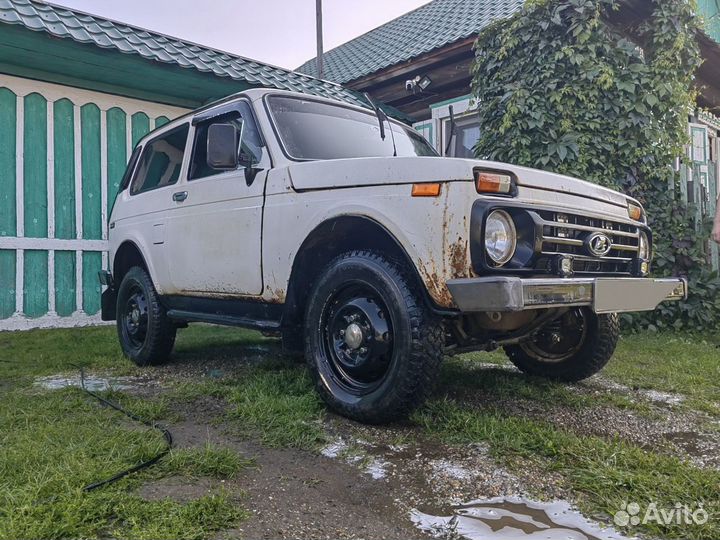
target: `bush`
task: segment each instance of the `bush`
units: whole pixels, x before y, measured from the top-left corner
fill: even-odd
[[[665,305],[657,312],[631,318],[635,326],[686,328],[700,330],[720,327],[720,283],[716,275],[706,271],[705,239],[695,231],[693,208],[678,205],[680,178],[671,166],[687,144],[687,121],[694,104],[693,76],[701,61],[696,36],[700,28],[693,2],[686,0],[651,0],[652,12],[648,20],[624,34],[632,34],[632,40],[607,23],[609,15],[618,8],[616,0],[530,0],[519,13],[484,30],[476,40],[473,70],[473,93],[484,129],[475,148],[476,156],[572,175],[622,191],[640,200],[647,208],[650,226],[654,229],[655,275],[686,275],[692,284],[689,301]]]

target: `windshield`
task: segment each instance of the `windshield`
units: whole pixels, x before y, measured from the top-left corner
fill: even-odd
[[[305,160],[323,160],[368,157],[393,157],[393,133],[397,150],[397,156],[403,157],[424,156],[438,156],[436,152],[425,139],[412,129],[392,121],[392,135],[386,123],[385,140],[381,140],[378,117],[370,111],[366,113],[348,107],[292,97],[271,96],[268,100],[270,110],[285,150],[292,159]]]

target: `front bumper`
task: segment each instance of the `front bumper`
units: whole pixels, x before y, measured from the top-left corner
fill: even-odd
[[[449,280],[447,286],[455,303],[462,312],[517,311],[546,308],[583,306],[592,308],[595,313],[637,312],[654,310],[661,302],[685,299],[688,291],[687,281],[682,278],[659,279],[649,278],[617,278],[609,277],[587,278],[527,278],[494,276],[490,277]]]

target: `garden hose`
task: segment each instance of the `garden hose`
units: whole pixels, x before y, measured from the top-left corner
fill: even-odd
[[[152,421],[145,420],[126,410],[118,404],[106,399],[90,390],[85,387],[84,367],[72,364],[80,370],[80,375],[81,389],[104,405],[116,410],[133,420],[139,423],[161,432],[167,444],[165,448],[149,460],[143,461],[106,479],[91,483],[84,487],[82,491],[89,492],[114,482],[126,476],[147,468],[153,465],[169,453],[173,446],[173,439],[172,435],[168,429]]]

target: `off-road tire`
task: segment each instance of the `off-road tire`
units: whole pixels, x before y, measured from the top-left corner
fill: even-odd
[[[384,423],[405,417],[428,397],[437,378],[444,351],[444,333],[440,319],[427,308],[417,290],[416,281],[397,263],[378,253],[367,251],[353,251],[341,255],[328,264],[312,287],[305,313],[305,355],[316,389],[329,408],[344,416],[365,423]],[[323,321],[335,295],[355,282],[369,284],[380,293],[392,323],[392,348],[390,364],[379,387],[364,395],[351,395],[332,375],[330,348],[326,346],[330,323],[323,328]]]
[[[167,316],[165,308],[161,305],[159,298],[151,279],[145,269],[136,266],[131,268],[124,276],[118,290],[116,312],[116,325],[123,354],[139,366],[159,365],[167,361],[173,349],[177,327]],[[146,303],[147,322],[144,337],[140,343],[135,343],[127,336],[127,328],[124,328],[126,315],[126,307],[131,294],[141,290]]]
[[[618,314],[608,314],[598,315],[589,310],[582,310],[587,322],[587,331],[584,342],[576,353],[567,359],[557,362],[543,361],[530,354],[520,345],[505,347],[505,351],[511,362],[523,372],[527,374],[565,382],[576,382],[587,378],[599,372],[608,362],[612,357],[620,335]]]

